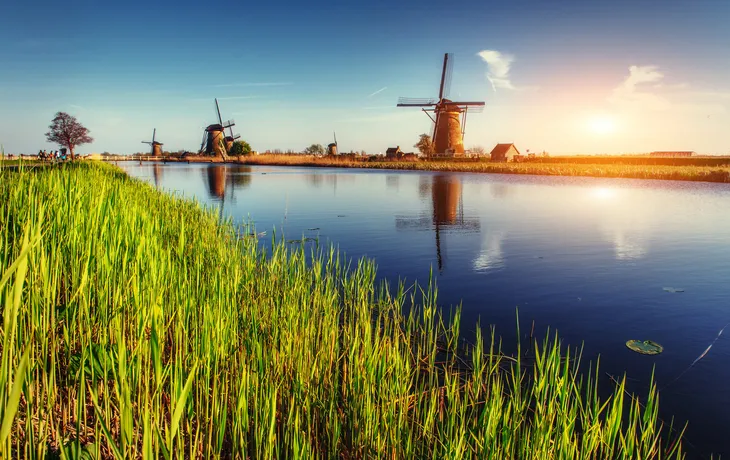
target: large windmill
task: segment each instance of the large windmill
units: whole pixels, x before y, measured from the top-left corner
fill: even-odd
[[[150,154],[153,156],[161,156],[162,154],[161,146],[164,145],[161,143],[156,141],[156,128],[153,129],[153,134],[152,141],[142,141],[142,143],[145,143],[150,145],[151,146],[151,150]]]
[[[424,199],[430,192],[432,205],[430,215],[421,214],[417,217],[403,216],[396,216],[396,229],[401,230],[433,230],[435,234],[436,255],[439,272],[443,270],[444,266],[442,250],[442,232],[476,233],[480,232],[480,223],[478,218],[464,216],[461,176],[449,174],[437,174],[432,176],[422,176],[424,181],[419,186],[419,193]]]
[[[465,152],[463,142],[467,112],[482,112],[485,102],[469,101],[460,102],[448,99],[449,95],[453,65],[453,56],[448,53],[444,55],[444,59],[438,99],[430,98],[399,98],[397,107],[420,107],[429,117],[433,123],[433,131],[432,138],[435,155],[459,155]],[[429,112],[434,112],[433,118]]]
[[[234,135],[232,128],[235,124],[234,120],[229,120],[224,123],[222,119],[217,98],[215,100],[216,110],[219,122],[218,124],[211,124],[205,128],[200,150],[200,154],[213,155],[226,159],[229,151],[234,140],[240,138],[240,135]],[[226,137],[225,129],[230,129],[230,135]]]

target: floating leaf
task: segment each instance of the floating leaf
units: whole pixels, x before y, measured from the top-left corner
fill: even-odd
[[[659,344],[655,342],[650,340],[646,340],[642,341],[632,339],[626,342],[626,346],[633,351],[643,354],[650,355],[656,355],[662,353],[663,347]]]

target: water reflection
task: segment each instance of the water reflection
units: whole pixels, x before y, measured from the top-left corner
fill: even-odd
[[[505,235],[505,231],[488,231],[485,235],[480,252],[473,262],[473,268],[477,271],[486,271],[504,267],[505,263],[502,250],[502,246]]]
[[[503,199],[508,197],[511,192],[509,185],[502,183],[495,183],[490,186],[490,193],[493,198]]]
[[[234,197],[234,193],[237,188],[244,188],[249,187],[252,179],[251,167],[242,165],[229,165],[224,164],[220,165],[212,165],[202,170],[203,175],[208,191],[209,197],[216,201],[224,201],[226,198],[226,190],[227,184],[230,184],[230,198]]]
[[[391,190],[398,191],[399,187],[400,175],[393,174],[391,175],[386,175],[385,180],[386,178],[386,187]]]
[[[622,231],[616,231],[613,236],[613,240],[615,256],[617,260],[628,261],[638,260],[646,256],[647,251],[643,242],[640,238],[628,235]]]
[[[626,194],[616,188],[604,187],[593,187],[588,190],[588,198],[597,213],[597,217],[601,222],[600,227],[602,235],[613,245],[615,258],[620,261],[634,261],[644,258],[647,254],[647,239],[645,235],[647,231],[647,220],[652,212],[650,206],[638,206],[636,202],[627,200]]]
[[[417,217],[396,216],[396,229],[434,230],[435,246],[438,268],[441,273],[444,269],[445,247],[442,232],[467,232],[478,233],[480,229],[479,218],[465,216],[463,204],[462,179],[460,175],[442,174],[419,177],[419,196],[423,199],[430,195],[431,201],[431,215],[427,216],[423,213]]]
[[[160,181],[162,177],[162,173],[163,167],[161,164],[157,163],[156,162],[153,166],[153,175],[155,186],[155,187],[159,189]]]

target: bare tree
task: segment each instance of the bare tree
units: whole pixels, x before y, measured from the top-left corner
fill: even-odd
[[[68,148],[72,161],[75,157],[74,150],[76,146],[93,142],[93,138],[89,136],[89,130],[78,122],[76,118],[64,112],[58,112],[55,116],[49,128],[50,131],[45,134],[48,141],[59,144],[60,146]]]
[[[421,134],[419,137],[419,141],[413,146],[419,149],[421,154],[425,156],[432,155],[434,150],[434,146],[431,137],[427,134]]]
[[[324,147],[320,144],[312,144],[312,145],[308,147],[303,151],[307,154],[314,155],[322,155],[326,152],[325,151]]]
[[[484,147],[480,146],[473,146],[470,150],[471,153],[474,154],[481,156],[485,155],[486,153],[486,151]]]

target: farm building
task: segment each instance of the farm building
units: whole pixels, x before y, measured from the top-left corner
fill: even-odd
[[[399,146],[395,147],[395,148],[391,147],[386,150],[386,158],[401,158],[404,154],[404,153],[400,148]]]
[[[512,142],[508,144],[497,144],[491,152],[490,157],[492,162],[504,162],[513,161],[520,157],[521,155]]]
[[[691,151],[655,151],[650,153],[650,156],[655,157],[690,157],[695,153]]]

